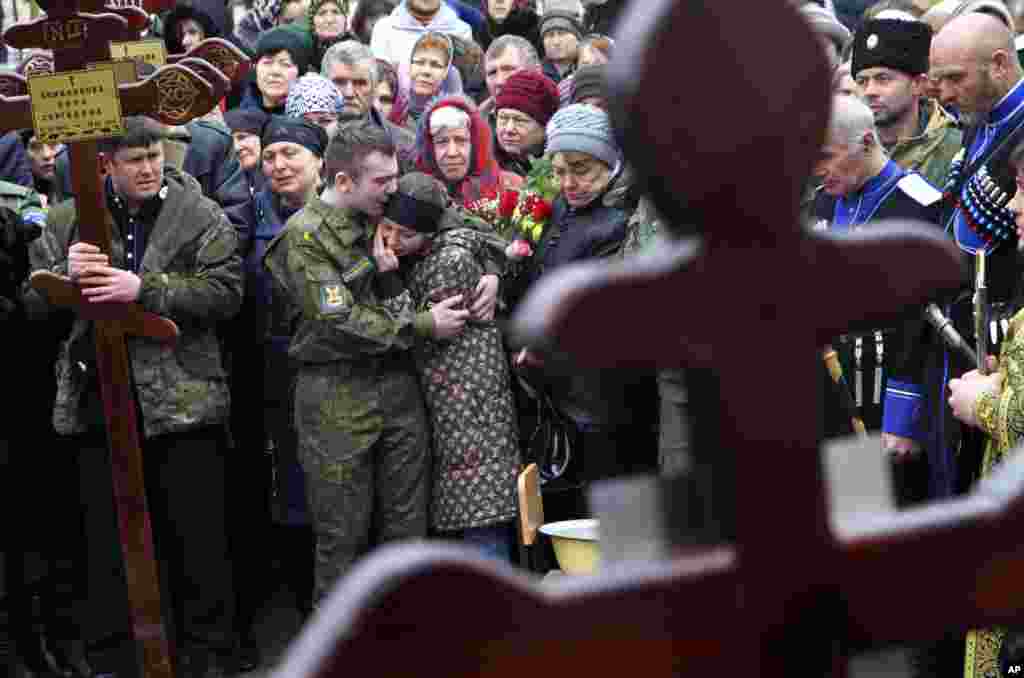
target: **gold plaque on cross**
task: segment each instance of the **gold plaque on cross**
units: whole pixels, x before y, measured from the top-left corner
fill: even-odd
[[[136,61],[129,59],[120,59],[116,60],[106,61],[88,64],[87,69],[92,70],[97,68],[108,67],[113,68],[118,85],[129,84],[139,81],[137,70],[138,66]]]
[[[162,39],[149,39],[140,41],[118,42],[110,42],[111,59],[130,59],[141,60],[148,64],[158,68],[166,64],[167,58],[165,45]]]
[[[69,143],[123,135],[124,131],[117,79],[114,69],[110,66],[99,66],[93,69],[34,76],[28,79],[28,85],[34,126],[37,138],[44,143]]]

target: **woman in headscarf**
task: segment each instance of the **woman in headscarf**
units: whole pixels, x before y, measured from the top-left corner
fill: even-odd
[[[383,119],[389,119],[394,108],[404,106],[400,101],[397,70],[387,61],[380,59],[376,59],[379,78],[373,97],[373,106]]]
[[[307,20],[314,46],[314,55],[310,70],[319,72],[325,52],[332,46],[343,40],[357,38],[354,34],[348,32],[349,0],[311,0],[307,13]]]
[[[418,342],[414,354],[432,424],[433,446],[433,479],[429,527],[440,536],[464,539],[491,556],[508,561],[511,557],[511,522],[516,514],[515,485],[520,463],[515,411],[511,389],[511,380],[500,331],[494,323],[468,323],[460,335],[452,340]],[[426,174],[415,172],[404,175],[379,224],[385,243],[401,260],[401,270],[418,311],[457,293],[470,300],[489,264],[504,262],[504,240],[469,226],[458,211],[446,207],[449,199],[441,183]]]
[[[390,120],[394,123],[414,131],[424,111],[432,100],[436,98],[462,93],[462,82],[458,71],[453,64],[454,56],[454,47],[450,38],[443,33],[429,32],[423,34],[415,43],[408,63],[399,66],[398,75],[399,92],[404,101],[402,106],[393,108]]]
[[[292,422],[292,401],[293,373],[287,354],[290,336],[286,313],[273,296],[270,278],[262,264],[263,253],[289,220],[320,187],[323,158],[329,139],[322,128],[300,119],[275,116],[263,127],[261,161],[268,185],[241,208],[250,236],[244,247],[245,294],[241,310],[229,329],[229,344],[232,349],[232,408],[233,432],[239,448],[252,454],[254,460],[262,458],[268,449],[273,449],[276,484],[274,516],[281,525],[286,546],[281,552],[289,586],[293,589],[300,613],[307,615],[312,607],[313,538],[307,506],[304,477],[297,459],[297,438]],[[251,647],[252,631],[262,601],[257,563],[251,563],[254,581],[240,581],[239,599],[243,641]]]
[[[438,99],[427,108],[422,117],[417,132],[417,168],[444,183],[452,199],[465,207],[485,196],[496,196],[502,188],[518,188],[522,183],[522,178],[514,174],[502,171],[498,165],[493,152],[493,135],[490,127],[480,114],[476,105],[465,96],[459,95]]]
[[[265,182],[261,164],[261,134],[264,126],[269,118],[262,111],[254,109],[235,109],[224,113],[224,121],[231,132],[236,153],[246,181],[249,197],[254,198],[256,194],[264,188]]]
[[[339,123],[339,118],[344,108],[344,100],[335,85],[321,75],[310,73],[301,77],[290,90],[286,106],[286,116],[300,118],[322,127],[329,137],[333,137]]]

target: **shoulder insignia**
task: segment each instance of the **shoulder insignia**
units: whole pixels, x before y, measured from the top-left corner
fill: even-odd
[[[902,178],[897,185],[903,192],[923,206],[929,206],[939,201],[942,197],[942,193],[925,180],[921,175],[915,173],[911,173]]]
[[[327,312],[335,311],[344,306],[345,302],[343,294],[343,285],[339,282],[329,282],[320,284],[320,302],[321,310]]]

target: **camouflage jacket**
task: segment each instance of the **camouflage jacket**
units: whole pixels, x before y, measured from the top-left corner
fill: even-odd
[[[932,185],[940,190],[945,186],[952,160],[962,147],[962,133],[955,125],[951,117],[939,106],[929,99],[922,99],[922,109],[923,131],[920,135],[906,139],[902,139],[887,150],[890,158],[905,169],[916,171],[926,178]]]
[[[25,220],[42,225],[45,221],[45,212],[39,195],[35,190],[13,183],[5,181],[0,181],[0,206],[10,208]]]
[[[232,317],[240,307],[243,285],[237,233],[216,204],[204,197],[196,180],[168,169],[165,175],[167,191],[150,231],[139,273],[142,280],[138,302],[144,309],[175,321],[181,333],[175,346],[135,337],[127,339],[136,393],[142,414],[144,434],[149,437],[225,422],[230,400],[216,332],[217,324]],[[97,424],[96,381],[87,361],[95,356],[90,323],[78,317],[60,351],[57,366],[57,394],[54,411],[54,425],[59,434],[70,435],[84,432]],[[70,199],[50,209],[46,229],[30,252],[34,270],[45,269],[67,276],[67,251],[79,239],[75,202]],[[119,228],[113,228],[111,263],[124,268],[125,246]],[[26,293],[26,304],[35,314],[49,309],[45,298],[31,290]]]
[[[273,277],[274,305],[286,304],[292,332],[289,355],[300,364],[300,372],[315,365],[341,362],[366,363],[370,357],[383,357],[413,348],[417,336],[428,336],[433,328],[429,310],[416,314],[412,298],[396,273],[379,274],[369,249],[373,231],[364,218],[354,212],[331,206],[316,196],[288,221],[285,229],[269,244],[263,263]]]

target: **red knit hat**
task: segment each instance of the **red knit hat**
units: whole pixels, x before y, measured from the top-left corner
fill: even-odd
[[[544,127],[558,109],[560,101],[557,84],[537,70],[524,69],[514,73],[502,87],[495,100],[495,110],[506,108],[517,110],[527,114]]]

